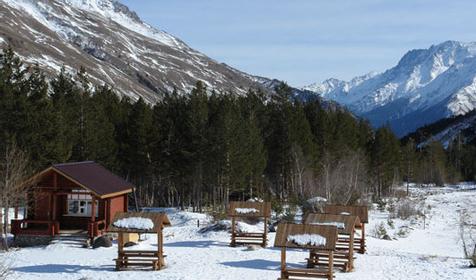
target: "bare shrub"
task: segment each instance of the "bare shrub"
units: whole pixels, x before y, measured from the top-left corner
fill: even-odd
[[[322,170],[318,179],[318,184],[324,192],[320,193],[330,202],[346,205],[355,203],[365,196],[365,194],[369,193],[369,187],[367,175],[368,168],[365,155],[361,152],[351,151],[347,151],[344,156],[338,159],[331,158],[329,155],[325,155],[321,163],[321,170]]]
[[[420,215],[420,210],[419,212],[418,204],[414,201],[406,199],[405,200],[401,200],[396,203],[395,204],[394,210],[390,215],[394,218],[399,218],[403,220],[409,219],[411,217],[415,216]]]
[[[460,236],[462,243],[463,250],[465,258],[470,261],[470,267],[476,268],[476,245],[475,230],[472,225],[470,221],[471,221],[471,216],[466,211],[460,212]]]

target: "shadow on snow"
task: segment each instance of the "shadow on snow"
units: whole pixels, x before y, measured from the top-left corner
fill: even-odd
[[[278,261],[271,261],[260,259],[253,259],[255,260],[235,261],[225,262],[219,263],[226,266],[227,266],[239,268],[247,268],[251,269],[268,270],[276,271],[280,270],[280,262]]]
[[[203,241],[185,241],[179,242],[165,243],[164,245],[165,249],[167,247],[188,247],[199,248],[220,247],[229,247],[229,244],[223,242],[219,242],[210,240],[205,240]]]
[[[101,266],[97,267],[91,266],[73,265],[65,264],[45,264],[43,265],[26,266],[13,268],[12,270],[19,272],[30,273],[76,273],[80,271],[99,271],[103,272],[108,270],[113,271],[115,267],[111,265],[107,266]]]

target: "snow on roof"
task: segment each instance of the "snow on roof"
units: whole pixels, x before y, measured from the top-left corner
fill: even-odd
[[[298,234],[294,235],[288,235],[287,240],[301,246],[311,245],[312,246],[325,246],[326,242],[326,238],[320,235],[316,234]]]
[[[326,225],[335,226],[339,229],[345,229],[345,224],[341,222],[314,222],[309,224],[316,225]]]
[[[151,230],[154,226],[154,224],[152,220],[147,218],[137,217],[130,217],[126,218],[120,219],[114,222],[113,225],[119,228],[135,229],[146,230]]]
[[[322,197],[314,197],[309,199],[306,201],[310,204],[314,204],[322,202],[327,202],[327,199]]]
[[[235,208],[235,212],[240,214],[244,214],[257,213],[259,212],[259,210],[255,208]]]

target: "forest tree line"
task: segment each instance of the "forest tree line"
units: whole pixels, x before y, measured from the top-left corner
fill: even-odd
[[[126,97],[121,98],[107,85],[93,87],[84,68],[73,74],[63,71],[48,81],[39,66],[25,67],[12,49],[6,48],[0,58],[0,156],[12,145],[20,147],[28,156],[32,170],[40,170],[53,163],[92,160],[96,161],[135,184],[140,206],[165,206],[188,207],[200,211],[205,207],[221,208],[231,199],[243,199],[259,197],[275,201],[301,200],[320,195],[336,203],[352,203],[369,196],[378,197],[390,194],[403,180],[439,184],[465,179],[474,179],[475,169],[468,169],[463,157],[467,157],[467,144],[459,143],[457,152],[453,145],[447,150],[437,141],[419,149],[411,139],[402,144],[388,126],[374,130],[367,122],[338,107],[325,105],[318,99],[302,101],[293,97],[291,89],[284,83],[277,87],[274,94],[256,91],[240,95],[230,92],[215,92],[209,90],[199,81],[189,94],[167,93],[155,104],[148,104],[143,99],[133,100]]]

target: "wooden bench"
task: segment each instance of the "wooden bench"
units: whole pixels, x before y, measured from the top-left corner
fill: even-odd
[[[324,208],[324,212],[329,214],[333,214],[340,215],[343,213],[347,213],[351,215],[351,216],[355,216],[359,217],[360,223],[355,226],[354,241],[354,250],[363,255],[366,251],[365,226],[368,222],[368,207],[366,206],[353,205],[349,206],[339,205],[326,205]],[[339,238],[338,242],[348,242],[350,238],[344,236]]]
[[[118,234],[118,257],[114,259],[116,266],[116,270],[126,270],[133,267],[150,267],[154,270],[159,270],[166,265],[165,264],[163,250],[163,233],[162,231],[164,226],[170,226],[170,222],[165,213],[138,213],[131,212],[127,213],[116,213],[116,214],[108,229],[109,232],[114,232]],[[157,234],[157,250],[128,250],[124,249],[124,236],[131,233],[144,234]],[[130,218],[140,218],[149,219],[153,224],[153,228],[145,229],[124,228],[115,226],[115,221],[118,221],[122,219],[128,219]]]
[[[228,216],[231,217],[231,239],[230,246],[234,247],[237,245],[259,245],[266,248],[267,242],[267,222],[270,217],[271,213],[271,204],[268,202],[239,202],[235,201],[230,203],[228,209]],[[240,218],[257,218],[255,219],[264,218],[264,225],[263,232],[257,232],[249,233],[237,232],[236,227],[236,220]],[[250,209],[255,211],[253,212],[244,213],[239,211],[240,207],[242,209]]]
[[[160,270],[165,264],[164,259],[166,255],[161,256],[157,251],[135,250],[125,250],[120,252],[118,258],[114,259],[116,263],[116,270],[126,270],[131,267],[150,267],[154,270]]]
[[[334,265],[333,258],[338,235],[336,226],[322,225],[298,224],[285,224],[278,224],[274,247],[281,247],[281,274],[279,279],[291,279],[314,278],[322,278],[330,280],[334,279]],[[286,264],[286,248],[293,248],[308,249],[316,253],[320,253],[324,254],[328,257],[328,261],[325,263],[321,262],[312,268],[288,268]],[[309,244],[297,244],[292,238],[297,235],[318,235],[324,239],[324,244],[317,245]]]
[[[338,233],[338,239],[336,243],[336,248],[333,257],[334,267],[340,267],[345,272],[351,272],[354,268],[354,238],[355,226],[361,222],[357,216],[311,213],[306,216],[304,222],[305,224],[332,225],[336,226]],[[328,263],[330,259],[327,252],[317,252],[312,249],[308,259],[307,257],[308,268],[312,268],[316,265]],[[345,238],[345,242],[341,240]]]

